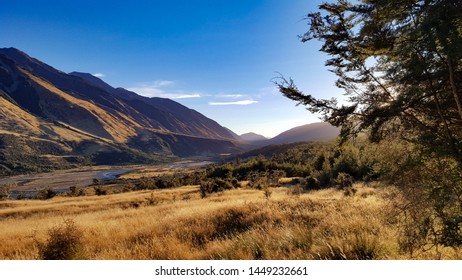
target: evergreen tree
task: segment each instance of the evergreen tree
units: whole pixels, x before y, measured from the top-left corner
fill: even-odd
[[[326,120],[334,125],[342,127],[341,136],[345,139],[362,131],[368,131],[371,141],[379,141],[389,135],[398,135],[407,140],[420,144],[424,149],[454,158],[462,164],[462,1],[448,0],[433,1],[429,0],[364,0],[351,2],[344,0],[340,0],[335,3],[326,3],[319,6],[320,11],[308,14],[309,30],[299,38],[304,42],[316,39],[323,43],[321,51],[329,55],[326,65],[338,78],[336,85],[345,90],[349,98],[349,105],[338,105],[335,99],[328,100],[318,99],[299,90],[291,79],[281,78],[277,83],[281,92],[286,96],[306,106],[311,112],[321,112]]]

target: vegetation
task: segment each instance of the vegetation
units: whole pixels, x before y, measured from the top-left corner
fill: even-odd
[[[144,190],[101,196],[58,197],[48,200],[22,200],[0,202],[0,259],[249,259],[404,259],[413,258],[424,259],[433,258],[458,259],[462,257],[460,250],[442,249],[414,252],[411,258],[409,253],[401,250],[397,237],[399,233],[391,202],[400,199],[397,188],[372,184],[355,184],[356,194],[345,197],[342,190],[331,188],[301,193],[298,197],[288,194],[286,187],[272,188],[269,200],[259,190],[243,187],[201,197],[199,186],[187,186],[170,189]]]
[[[281,79],[279,86],[282,93],[304,105],[313,112],[322,112],[327,121],[343,128],[339,143],[304,143],[270,146],[241,156],[221,165],[215,165],[205,170],[163,173],[153,175],[102,181],[95,180],[90,188],[82,189],[73,186],[67,194],[57,194],[51,189],[40,190],[37,196],[40,200],[10,200],[10,185],[0,188],[0,258],[13,259],[331,259],[460,259],[462,255],[462,114],[460,82],[462,78],[462,4],[456,1],[356,1],[355,4],[342,0],[320,6],[321,11],[308,15],[309,31],[302,36],[302,41],[317,39],[323,42],[321,50],[331,56],[326,63],[338,77],[337,85],[345,90],[350,97],[348,105],[337,106],[336,100],[320,100],[299,91],[292,80]],[[31,238],[30,229],[37,231]]]
[[[395,208],[405,219],[402,229],[401,248],[410,251],[437,246],[459,248],[462,244],[462,205],[461,201],[462,163],[462,3],[458,1],[398,1],[350,1],[340,0],[333,3],[325,3],[319,6],[320,11],[307,14],[309,29],[300,39],[305,42],[315,39],[323,43],[320,51],[330,56],[325,65],[338,77],[336,85],[344,90],[349,97],[348,104],[338,105],[336,99],[322,100],[300,91],[291,79],[282,78],[277,83],[281,92],[286,96],[306,106],[312,112],[321,112],[327,122],[341,127],[341,139],[344,143],[349,138],[365,133],[371,142],[385,141],[389,148],[397,152],[388,158],[383,157],[377,163],[381,168],[381,175],[387,178],[389,183],[399,186],[402,198]],[[320,185],[331,182],[336,175],[325,166],[318,177]],[[340,171],[357,178],[351,171],[359,171],[350,157],[341,160],[340,167],[354,169]]]
[[[71,219],[65,219],[62,225],[58,225],[48,230],[48,237],[45,242],[36,241],[39,253],[39,258],[45,260],[72,260],[85,259],[84,255],[82,239],[82,233]]]

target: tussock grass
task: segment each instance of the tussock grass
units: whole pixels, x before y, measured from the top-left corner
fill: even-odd
[[[44,201],[0,201],[0,259],[43,259],[45,244],[52,244],[53,236],[70,243],[76,242],[75,250],[70,246],[71,255],[62,258],[109,259],[405,259],[410,257],[400,252],[397,243],[396,221],[388,215],[389,199],[394,198],[392,187],[369,187],[355,184],[355,195],[345,196],[343,191],[334,189],[313,191],[295,196],[287,192],[287,188],[271,188],[271,196],[267,199],[262,191],[247,188],[235,189],[213,194],[201,199],[198,186],[189,186],[173,189],[131,192],[104,196],[70,197],[57,197]],[[439,253],[442,258],[461,258],[461,252],[447,250]],[[419,258],[437,258],[432,252],[427,252]],[[72,221],[70,226],[62,221]]]

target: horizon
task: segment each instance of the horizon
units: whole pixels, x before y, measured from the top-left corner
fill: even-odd
[[[315,10],[322,1],[292,1],[289,6],[285,1],[272,0],[268,1],[196,1],[192,3],[180,0],[167,3],[156,1],[143,1],[134,5],[105,2],[56,3],[52,1],[17,3],[5,3],[0,15],[3,20],[0,30],[0,46],[17,48],[53,67],[67,73],[75,71],[89,73],[115,87],[122,87],[144,96],[169,98],[199,112],[240,135],[251,132],[270,138],[295,127],[321,121],[318,115],[314,115],[279,93],[272,80],[280,75],[294,80],[300,89],[320,98],[340,97],[341,91],[334,85],[335,77],[324,65],[326,57],[318,51],[320,44],[313,42],[302,44],[297,37],[306,31],[307,24],[303,19],[308,12]]]

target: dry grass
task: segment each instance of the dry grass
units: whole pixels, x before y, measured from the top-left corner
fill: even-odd
[[[262,191],[243,188],[211,195],[201,200],[197,186],[187,186],[175,189],[133,192],[103,196],[77,197],[73,198],[57,197],[47,201],[0,201],[0,259],[37,259],[40,255],[40,248],[49,238],[50,231],[72,220],[79,232],[79,240],[83,247],[80,257],[91,259],[404,259],[410,257],[398,251],[395,222],[387,216],[387,199],[390,188],[373,188],[357,185],[357,193],[353,196],[344,196],[343,192],[332,189],[311,192],[296,196],[288,194],[285,188],[273,188],[270,200],[266,199]],[[459,259],[462,253],[448,250],[442,257]],[[421,258],[436,258],[430,251]]]

